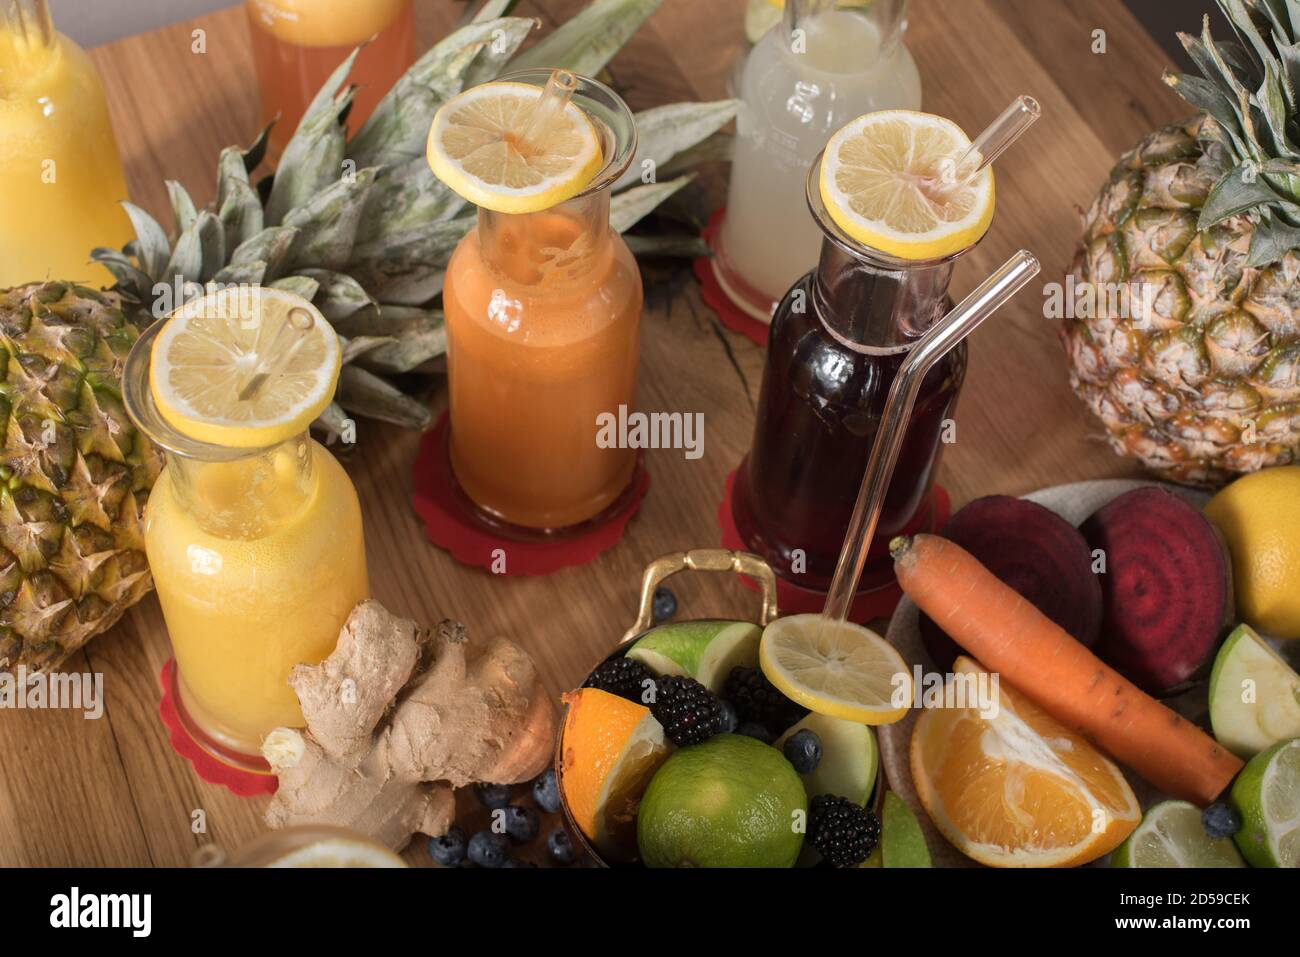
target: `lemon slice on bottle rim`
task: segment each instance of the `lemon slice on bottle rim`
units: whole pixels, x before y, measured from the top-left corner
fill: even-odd
[[[570,100],[541,130],[531,133],[526,144],[524,138],[544,88],[516,81],[496,81],[474,87],[445,102],[435,114],[427,142],[427,159],[432,172],[455,193],[478,206],[503,213],[528,213],[550,208],[581,193],[601,170],[604,161],[601,136],[584,110]]]
[[[821,159],[819,193],[833,222],[851,239],[892,256],[913,261],[937,259],[956,253],[976,243],[989,228],[996,204],[992,167],[984,169],[966,183],[957,182],[950,172],[972,143],[958,125],[942,117],[908,110],[887,110],[863,115],[839,130],[830,140]]]
[[[914,697],[910,670],[897,650],[880,635],[860,625],[832,620],[815,613],[781,617],[765,627],[760,643],[760,666],[764,675],[785,696],[816,713],[870,725],[890,724],[904,717]]]
[[[317,309],[299,296],[272,288],[240,286],[219,290],[184,304],[166,322],[154,341],[150,356],[150,391],[161,417],[184,436],[195,441],[238,448],[264,448],[305,432],[332,400],[341,370],[341,348],[337,334]]]

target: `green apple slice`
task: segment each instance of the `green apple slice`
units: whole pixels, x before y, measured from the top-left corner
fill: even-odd
[[[1132,868],[1242,868],[1246,865],[1231,838],[1211,838],[1202,825],[1202,811],[1187,801],[1169,800],[1158,804],[1149,809],[1136,829],[1115,852],[1111,861],[1111,867]]]
[[[823,747],[823,756],[814,771],[802,775],[809,801],[820,795],[828,794],[846,798],[865,807],[870,799],[877,777],[878,755],[874,733],[870,726],[816,713],[811,713],[778,738],[774,746],[780,751],[787,739],[800,730],[809,729],[817,735]]]
[[[1243,826],[1234,836],[1234,840],[1248,862],[1255,867],[1300,868],[1300,737],[1275,745],[1251,759],[1232,785],[1230,802],[1242,816]]]
[[[716,694],[720,693],[728,675],[734,667],[757,667],[761,629],[754,623],[710,620],[706,621],[671,623],[655,628],[634,643],[626,656],[640,661],[658,676],[676,675],[692,677]]]
[[[1300,736],[1300,675],[1249,626],[1242,624],[1231,633],[1216,657],[1211,674],[1209,690],[1210,719],[1216,739],[1240,757],[1249,758],[1279,742]]]
[[[882,863],[885,868],[928,868],[932,866],[930,854],[919,822],[904,800],[892,791],[887,791],[884,796],[882,814],[882,828],[881,833]]]

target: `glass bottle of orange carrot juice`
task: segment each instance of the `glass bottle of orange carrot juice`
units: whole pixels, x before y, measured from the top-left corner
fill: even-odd
[[[479,204],[477,227],[460,242],[447,269],[444,296],[448,342],[450,459],[456,481],[489,523],[524,537],[568,531],[619,505],[634,476],[637,452],[632,448],[601,447],[598,424],[601,415],[633,407],[643,293],[639,270],[624,240],[610,225],[610,188],[628,168],[637,143],[631,111],[611,89],[594,80],[556,71],[570,98],[552,111],[539,106],[555,89],[551,71],[533,70],[475,88],[444,105],[431,133],[430,163],[447,184]]]
[[[263,123],[280,116],[270,139],[271,154],[278,157],[318,89],[356,46],[366,42],[349,78],[358,88],[349,119],[353,130],[359,129],[378,103],[415,60],[413,0],[246,0],[255,66],[258,77]]]

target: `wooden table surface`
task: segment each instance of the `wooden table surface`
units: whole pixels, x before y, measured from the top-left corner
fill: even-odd
[[[725,331],[685,277],[648,291],[637,402],[643,410],[705,412],[705,455],[691,462],[675,451],[650,451],[651,492],[622,542],[591,565],[538,579],[501,578],[459,565],[427,542],[410,505],[411,471],[419,436],[364,421],[348,468],[361,496],[373,592],[392,611],[431,624],[450,616],[467,623],[472,635],[506,634],[531,652],[555,694],[574,685],[633,620],[640,569],[658,554],[719,543],[715,514],[724,478],[747,451],[764,355],[747,340]],[[1190,112],[1158,79],[1167,57],[1116,0],[913,0],[908,42],[923,76],[924,108],[978,130],[1017,94],[1030,93],[1043,104],[1043,121],[999,163],[999,210],[989,236],[958,265],[952,291],[959,296],[1021,246],[1041,257],[1044,282],[1058,281],[1069,264],[1080,228],[1077,207],[1088,204],[1116,157],[1156,125]],[[107,708],[99,721],[70,711],[0,712],[0,865],[185,866],[199,845],[214,841],[230,849],[263,832],[263,799],[241,799],[199,780],[171,750],[157,714],[159,672],[170,651],[157,600],[151,595],[68,664],[68,670],[103,672]],[[104,79],[133,199],[163,219],[168,211],[164,179],[179,179],[200,203],[212,199],[219,149],[250,142],[258,127],[255,82],[243,12],[231,9],[94,49],[91,54]],[[957,442],[945,451],[940,478],[959,504],[983,493],[1019,494],[1051,484],[1132,474],[1132,466],[1113,456],[1067,385],[1064,360],[1035,283],[973,338],[969,375],[957,416]],[[741,46],[743,0],[667,0],[610,68],[634,110],[677,100],[723,98],[727,71]],[[673,580],[684,617],[753,612],[755,594],[719,576]],[[453,24],[464,8],[448,0],[419,0],[421,50]],[[524,0],[519,11],[553,25],[580,6],[580,0]],[[696,195],[702,211],[722,202],[726,170],[718,170]],[[192,53],[192,30],[206,30],[207,53]],[[413,862],[428,861],[421,840],[406,855]],[[1093,53],[1095,30],[1104,30],[1106,53]]]

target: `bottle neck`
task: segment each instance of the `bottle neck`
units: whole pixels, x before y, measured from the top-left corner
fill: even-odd
[[[17,89],[37,66],[55,47],[57,36],[46,0],[0,0],[0,97],[5,96],[9,90]]]
[[[868,4],[860,6],[845,6],[841,8],[849,14],[867,19],[872,23],[879,37],[878,56],[887,56],[901,40],[907,25],[906,14],[907,0],[876,0]],[[806,30],[810,20],[821,14],[840,6],[840,0],[786,0],[783,16],[783,28],[787,37],[793,37],[796,30]]]
[[[221,538],[247,540],[263,538],[297,516],[310,500],[315,490],[313,447],[307,432],[277,445],[252,451],[248,455],[230,459],[206,459],[167,452],[167,468],[173,497],[181,510],[187,514],[207,533]]]
[[[826,239],[822,244],[819,262],[813,278],[812,293],[813,307],[822,323],[832,335],[851,347],[869,351],[899,351],[909,348],[946,310],[949,285],[955,260],[911,267],[880,263],[851,254],[834,241]]]
[[[594,266],[596,254],[606,248],[611,233],[609,221],[610,199],[608,189],[597,189],[545,210],[522,214],[501,213],[480,207],[478,211],[478,239],[482,257],[490,267],[523,285],[540,285],[579,279]]]

